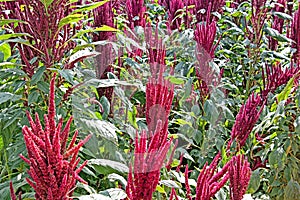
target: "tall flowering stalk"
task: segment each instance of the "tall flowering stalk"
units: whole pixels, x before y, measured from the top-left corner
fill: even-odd
[[[100,53],[96,57],[96,64],[95,69],[97,78],[102,79],[107,79],[108,73],[113,73],[114,71],[113,63],[115,60],[115,56],[113,51],[112,44],[108,43],[109,44],[99,45],[95,49]],[[93,10],[93,14],[94,20],[93,27],[97,28],[98,27],[105,25],[115,28],[113,8],[113,4],[110,0],[103,5]],[[110,41],[114,39],[115,33],[108,31],[103,32],[93,33],[93,41]],[[108,87],[106,88],[97,88],[97,90],[99,97],[104,96],[111,102],[112,98],[113,91],[113,87]]]
[[[244,155],[237,155],[239,156],[234,156],[231,160],[229,168],[230,184],[230,200],[242,200],[245,193],[247,189],[250,179],[251,175],[251,171],[249,162],[245,159]]]
[[[291,38],[294,42],[293,44],[292,42],[292,47],[296,49],[296,51],[293,55],[293,60],[295,64],[299,65],[300,63],[300,6],[299,6],[297,11],[294,14],[291,27]]]
[[[55,74],[51,80],[50,86],[48,114],[44,116],[45,125],[43,130],[38,114],[35,114],[35,122],[27,111],[27,116],[31,127],[24,126],[22,130],[28,154],[28,159],[22,155],[19,156],[30,166],[28,173],[32,179],[26,178],[27,181],[36,193],[35,198],[39,200],[47,200],[70,199],[75,188],[76,180],[86,184],[87,182],[85,181],[78,175],[87,163],[87,160],[79,167],[77,167],[81,158],[77,158],[79,150],[91,137],[90,135],[76,145],[75,144],[78,133],[78,130],[74,134],[71,141],[67,147],[67,145],[72,117],[67,122],[63,129],[63,119],[60,119],[57,125],[55,121]]]
[[[184,8],[184,4],[182,0],[165,0],[164,2],[163,0],[163,5],[165,8],[167,12],[168,16],[169,26],[171,30],[174,30],[178,29],[179,30],[181,25],[181,21],[182,21],[180,17],[177,16],[179,15],[178,11]]]
[[[134,166],[130,167],[130,171],[128,177],[128,184],[126,190],[129,199],[134,200],[151,200],[154,192],[159,181],[161,169],[173,139],[168,139],[168,118],[170,111],[174,94],[174,86],[169,81],[164,79],[163,74],[165,71],[165,63],[164,50],[161,42],[153,43],[153,39],[159,37],[157,35],[153,38],[149,32],[146,32],[149,54],[149,62],[152,76],[149,80],[146,86],[146,120],[148,128],[148,134],[143,130],[139,139],[137,136],[135,140],[134,161]]]
[[[216,18],[212,15],[206,13],[211,12],[209,13],[217,12],[221,13],[223,12],[222,8],[225,4],[225,1],[223,0],[194,0],[193,2],[195,6],[194,10],[194,14],[196,15],[197,22],[207,22],[207,21],[211,22],[211,21]]]
[[[217,27],[215,19],[210,22],[209,15],[210,17],[211,8],[209,7],[207,14],[206,23],[197,24],[196,29],[194,33],[194,38],[196,42],[196,52],[197,64],[195,68],[196,75],[198,79],[198,88],[201,93],[201,101],[203,104],[205,100],[209,95],[209,87],[216,79],[214,70],[209,66],[209,62],[213,60],[217,44],[214,45],[214,40],[216,36]]]
[[[276,30],[280,33],[282,33],[283,29],[284,21],[284,19],[277,17],[279,16],[274,16],[273,19],[272,28]],[[275,6],[272,10],[274,12],[280,12],[284,13],[285,12],[286,4],[286,0],[278,0],[276,5]],[[274,51],[277,50],[278,42],[277,40],[271,37],[269,37],[269,48]]]
[[[292,66],[289,68],[284,69],[281,65],[280,63],[277,63],[272,66],[268,66],[268,65],[265,66],[265,70],[262,70],[263,88],[262,92],[261,90],[262,98],[264,98],[265,99],[269,93],[273,93],[279,87],[288,83],[289,80],[297,74],[298,74],[300,70],[300,66],[296,67]]]
[[[229,161],[219,172],[215,173],[216,171],[217,166],[221,157],[219,152],[215,157],[210,165],[206,163],[202,169],[199,175],[197,180],[196,195],[195,200],[210,200],[225,184],[228,181],[229,177],[228,169],[230,165]],[[188,176],[187,169],[186,167],[185,176],[185,183],[187,190],[187,199],[192,200],[189,187],[187,176]]]
[[[167,153],[170,147],[172,139],[161,144],[157,137],[151,137],[149,140],[145,131],[143,131],[140,139],[136,136],[135,143],[134,159],[134,163],[133,172],[131,165],[128,177],[128,184],[126,188],[126,192],[130,200],[151,200],[154,192],[159,181],[160,175],[160,171],[162,167]],[[157,129],[157,133],[162,128],[158,124]],[[154,135],[158,135],[156,132]]]
[[[75,43],[69,39],[75,34],[75,28],[73,28],[69,25],[60,26],[58,23],[72,11],[70,6],[72,5],[66,0],[54,0],[48,5],[44,4],[43,1],[35,0],[20,0],[16,1],[6,1],[4,4],[6,10],[11,10],[8,14],[3,12],[6,19],[16,19],[26,22],[24,23],[19,23],[16,27],[13,23],[11,26],[15,33],[25,33],[29,34],[21,37],[29,42],[32,46],[25,45],[17,42],[17,47],[20,53],[22,61],[24,65],[23,69],[30,77],[35,73],[35,69],[39,66],[39,61],[43,62],[47,68],[51,67],[63,58],[65,53],[74,47]],[[65,68],[70,68],[73,66],[65,65]],[[36,56],[39,59],[33,60]]]
[[[228,150],[233,142],[234,141],[238,142],[237,143],[237,149],[239,149],[243,146],[245,145],[247,139],[255,125],[258,120],[263,108],[264,103],[262,100],[260,95],[256,95],[253,93],[254,94],[250,95],[246,103],[242,105],[237,115],[236,120],[231,132],[231,138],[229,142],[228,141],[227,150]],[[258,110],[259,105],[260,106],[262,107]]]
[[[146,7],[144,1],[145,0],[126,0],[126,8],[129,24],[129,28],[134,29],[134,27],[139,26],[145,27],[146,23],[145,17]]]

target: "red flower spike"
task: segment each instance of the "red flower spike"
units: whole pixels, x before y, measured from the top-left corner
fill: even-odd
[[[233,200],[242,200],[248,186],[250,179],[251,175],[251,171],[249,162],[245,159],[244,155],[239,155],[233,157],[230,162],[229,172],[230,182],[230,199]]]
[[[189,173],[188,169],[188,165],[186,165],[185,172],[185,181],[186,193],[187,191],[186,198],[187,196],[188,200],[192,200],[191,193],[190,184],[189,186],[188,179],[188,173]]]
[[[51,79],[50,86],[49,103],[48,114],[44,116],[45,126],[44,131],[37,114],[36,115],[36,122],[34,123],[30,115],[27,113],[31,128],[24,126],[22,130],[29,157],[29,160],[22,155],[19,156],[30,166],[28,173],[31,178],[26,179],[29,184],[36,192],[35,197],[37,200],[62,199],[69,199],[75,189],[76,180],[86,183],[78,174],[86,164],[86,161],[78,168],[76,169],[80,159],[76,159],[79,150],[87,141],[92,136],[90,135],[76,145],[75,144],[77,134],[77,130],[67,151],[65,147],[67,142],[72,118],[68,120],[64,130],[62,130],[63,122],[62,118],[56,126],[55,119],[55,98],[54,94],[55,86],[55,79],[56,75]],[[72,156],[70,160],[68,158]]]
[[[294,14],[291,27],[291,36],[290,38],[295,42],[293,43],[292,44],[292,48],[295,48],[296,50],[296,51],[293,55],[293,60],[295,64],[300,65],[300,6],[298,6],[298,9]]]
[[[255,95],[254,94],[250,95],[246,103],[242,105],[239,112],[236,117],[236,120],[231,132],[231,138],[227,145],[227,150],[229,150],[231,145],[234,140],[237,142],[237,148],[238,150],[245,145],[247,139],[259,118],[265,103],[265,101],[262,101],[260,95]],[[261,107],[259,110],[257,109],[260,105]]]

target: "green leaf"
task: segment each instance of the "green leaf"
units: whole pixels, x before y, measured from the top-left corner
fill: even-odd
[[[37,102],[40,95],[38,91],[34,90],[36,91],[31,92],[28,97],[28,104],[31,105],[32,103],[36,103]]]
[[[257,169],[256,170],[252,172],[250,181],[248,187],[248,192],[252,194],[256,192],[258,189],[260,185],[260,171],[261,170]]]
[[[113,199],[104,195],[100,194],[93,194],[89,195],[83,195],[75,198],[78,198],[80,200],[113,200]]]
[[[82,118],[80,119],[76,119],[78,122],[78,126],[82,127],[84,130],[89,132],[90,133],[98,135],[104,139],[111,141],[115,143],[117,142],[118,138],[117,139],[116,131],[118,130],[115,126],[115,125],[109,122],[96,119],[86,119]]]
[[[300,187],[299,183],[293,180],[290,180],[284,191],[284,200],[300,200]]]
[[[59,25],[59,29],[64,26],[71,23],[77,22],[83,19],[84,18],[83,14],[73,14],[69,15],[60,20],[58,27]]]
[[[0,22],[0,26],[2,26],[12,23],[23,23],[27,24],[27,22],[21,20],[15,19],[1,19]]]
[[[4,103],[8,101],[9,101],[13,102],[18,100],[21,99],[22,95],[18,95],[7,92],[0,92],[0,104]]]
[[[10,34],[6,34],[0,35],[0,40],[7,40],[11,38],[20,37],[24,36],[33,37],[27,33],[12,33]]]
[[[97,171],[102,174],[120,173],[124,174],[129,172],[129,170],[128,166],[122,163],[116,161],[104,159],[92,159],[88,161],[88,165],[93,166],[94,166]]]
[[[184,84],[184,80],[181,78],[177,78],[173,76],[169,76],[168,78],[167,76],[167,80],[168,80],[172,83],[178,85]]]
[[[159,183],[168,187],[173,188],[180,188],[180,187],[175,181],[171,180],[160,180]]]
[[[274,12],[273,14],[278,17],[285,20],[292,20],[293,19],[292,16],[289,15],[285,13],[281,12]]]
[[[107,2],[109,2],[109,0],[104,0],[106,1],[102,1],[93,3],[80,6],[78,6],[78,8],[72,12],[72,14],[75,13],[84,12],[92,10],[103,5]]]
[[[282,101],[287,99],[290,93],[294,83],[295,77],[294,75],[294,77],[290,79],[285,87],[281,93],[277,95],[277,98],[278,102]]]
[[[46,10],[47,10],[50,5],[51,5],[54,0],[41,0],[42,4],[45,6]]]
[[[104,191],[102,191],[99,193],[109,197],[114,200],[119,200],[126,199],[127,196],[125,192],[123,192],[125,191],[119,188],[111,188]]]
[[[291,42],[291,39],[287,38],[287,37],[280,33],[279,32],[278,30],[268,27],[267,28],[266,26],[265,31],[267,34],[268,35],[272,37],[278,41],[283,42]]]
[[[0,52],[2,52],[4,56],[3,60],[7,60],[11,55],[11,50],[10,45],[6,43],[2,43],[1,45],[0,43]]]
[[[44,67],[43,65],[42,67],[40,67],[32,77],[30,84],[33,85],[34,85],[38,82],[39,82],[42,77],[44,72],[46,69],[45,65]]]
[[[99,32],[103,32],[107,31],[108,32],[118,32],[119,30],[106,25],[103,25],[103,26],[92,29],[82,30],[75,34],[72,38],[77,38],[84,34],[89,33]]]

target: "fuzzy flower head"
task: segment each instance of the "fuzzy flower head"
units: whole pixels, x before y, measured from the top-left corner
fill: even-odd
[[[43,129],[37,112],[35,115],[35,122],[27,111],[27,116],[31,127],[23,126],[22,130],[28,154],[28,159],[22,155],[19,156],[30,166],[28,173],[31,178],[26,179],[29,184],[36,191],[35,198],[39,200],[46,200],[69,199],[72,195],[77,180],[87,184],[78,174],[88,162],[84,162],[80,167],[77,167],[81,158],[77,158],[79,150],[89,139],[92,136],[90,135],[76,145],[75,144],[78,132],[76,131],[67,147],[67,142],[69,134],[72,118],[71,116],[63,129],[63,119],[60,119],[58,124],[56,124],[55,117],[55,74],[51,81],[50,86],[48,114],[43,116],[45,124]]]

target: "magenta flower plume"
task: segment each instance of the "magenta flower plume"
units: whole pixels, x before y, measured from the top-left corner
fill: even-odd
[[[216,22],[213,20],[210,24],[209,19],[205,23],[197,24],[196,29],[194,33],[194,37],[196,42],[196,53],[197,63],[195,69],[196,75],[198,79],[198,83],[197,86],[201,93],[201,100],[202,104],[209,95],[209,87],[212,83],[217,84],[220,77],[216,77],[215,71],[209,66],[209,62],[213,60],[216,48],[218,44],[214,44],[214,40],[216,36],[216,29],[217,31]],[[208,14],[209,16],[209,11]]]
[[[277,17],[279,16],[274,16],[273,19],[272,28],[276,30],[280,33],[282,33],[283,29],[284,21],[284,19]],[[285,12],[286,4],[286,0],[278,0],[276,5],[275,6],[272,10],[274,12],[280,12],[284,13]],[[277,50],[278,42],[277,40],[271,37],[269,37],[269,48],[274,51]]]
[[[126,0],[126,8],[129,24],[129,26],[133,31],[134,27],[139,26],[145,27],[146,23],[145,17],[146,7],[144,3],[144,0]]]
[[[78,132],[76,131],[70,143],[67,148],[67,142],[69,134],[72,116],[67,122],[64,128],[62,128],[63,124],[63,120],[61,118],[56,126],[55,117],[55,73],[50,84],[49,102],[48,109],[48,114],[44,116],[45,125],[43,130],[38,114],[35,114],[35,122],[27,111],[27,116],[31,127],[23,126],[22,130],[28,154],[28,159],[22,155],[19,156],[30,166],[28,173],[32,179],[26,179],[29,184],[36,191],[35,198],[39,200],[45,200],[70,199],[74,189],[77,180],[81,182],[86,183],[78,174],[84,167],[87,163],[86,161],[79,167],[77,168],[81,158],[77,158],[79,149],[90,139],[91,135],[87,136],[84,140],[80,141],[76,146],[75,143]]]
[[[227,150],[229,149],[231,145],[234,140],[237,142],[237,147],[238,149],[245,145],[247,139],[255,125],[258,120],[263,108],[264,103],[259,95],[255,95],[253,94],[251,95],[250,95],[246,103],[242,105],[238,114],[237,115],[236,120],[231,132],[231,138],[227,146]],[[261,106],[260,110],[256,109],[260,106]]]
[[[223,12],[222,8],[225,4],[225,0],[209,0],[211,1],[205,0],[194,0],[195,8],[194,7],[194,12],[196,15],[197,22],[211,22],[214,18],[214,16],[210,13],[217,12],[221,13]],[[201,12],[202,11],[204,12]]]
[[[296,49],[296,51],[293,55],[293,60],[298,66],[300,63],[300,6],[299,6],[297,11],[294,14],[291,27],[291,39],[294,41],[291,47]]]
[[[263,88],[262,92],[261,90],[262,98],[264,98],[265,99],[269,93],[273,93],[279,87],[288,83],[289,80],[297,74],[298,74],[300,70],[300,66],[296,67],[292,66],[289,68],[284,69],[281,65],[280,63],[276,63],[276,64],[270,67],[267,65],[266,64],[265,70],[262,70]]]
[[[178,17],[178,16],[180,13],[178,11],[184,8],[184,4],[182,0],[166,0],[163,2],[163,6],[164,6],[166,11],[168,15],[169,26],[171,30],[173,30],[180,29],[181,23],[181,18]]]
[[[229,170],[230,178],[230,200],[242,200],[248,186],[250,179],[251,175],[251,171],[249,162],[245,159],[244,155],[239,155],[233,157],[230,162]]]
[[[21,56],[22,61],[24,65],[23,69],[30,77],[35,73],[35,69],[39,66],[39,61],[43,62],[46,67],[48,68],[63,58],[65,53],[74,47],[75,43],[70,40],[75,33],[75,30],[69,25],[60,26],[59,23],[64,17],[71,13],[71,4],[66,0],[57,0],[51,1],[51,4],[46,7],[42,1],[36,0],[21,0],[17,1],[5,1],[4,6],[5,10],[10,10],[9,14],[2,13],[6,19],[17,19],[27,23],[19,23],[16,27],[12,22],[11,27],[15,33],[26,33],[27,35],[21,37],[33,46],[24,45],[20,43],[16,44]],[[65,65],[65,69],[73,66]],[[31,59],[38,57],[35,61]]]
[[[206,162],[200,173],[197,180],[196,195],[195,200],[210,200],[225,184],[228,180],[229,176],[228,172],[229,164],[228,162],[219,172],[215,173],[216,169],[221,157],[220,153],[218,153],[213,160],[209,166]],[[186,167],[185,175],[185,179],[186,179],[185,183],[187,188],[188,188],[187,194],[187,198],[190,200],[192,199],[190,193],[189,185],[187,179],[187,169]]]
[[[163,144],[160,144],[156,137],[153,137],[147,140],[147,135],[145,131],[142,131],[140,139],[137,136],[135,140],[134,162],[133,173],[132,171],[132,167],[131,165],[128,177],[128,184],[126,188],[126,192],[130,200],[152,200],[152,195],[155,190],[160,178],[160,170],[162,167],[168,151],[171,145],[172,139],[167,141]],[[160,122],[157,129],[160,130]]]
[[[99,79],[108,79],[108,73],[114,73],[114,69],[113,64],[115,60],[115,54],[112,47],[112,44],[108,43],[109,44],[99,45],[96,47],[96,51],[100,54],[95,57],[96,61],[95,72],[96,70],[96,77]],[[113,8],[113,4],[110,0],[103,5],[93,10],[94,21],[93,26],[95,28],[105,25],[115,28]],[[106,31],[93,34],[93,41],[111,41],[115,39],[115,34],[110,31]],[[100,87],[97,90],[99,97],[105,96],[111,103],[113,91],[113,87],[108,87],[104,88]]]

